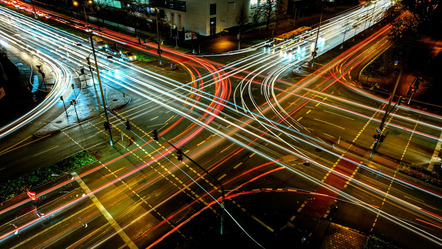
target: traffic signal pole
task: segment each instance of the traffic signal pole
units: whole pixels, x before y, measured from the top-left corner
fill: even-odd
[[[403,66],[401,63],[400,71],[395,84],[392,92],[389,99],[385,112],[378,129],[377,128],[377,132],[380,134],[375,135],[375,140],[370,157],[371,158],[372,158],[377,148],[382,141],[384,136],[382,135],[384,128],[385,122],[387,118],[391,112],[398,104],[400,105],[403,100],[402,96],[400,96],[397,103],[391,108],[390,107],[399,83],[403,70]]]
[[[101,79],[97,61],[96,55],[94,47],[94,44],[92,40],[92,33],[89,37],[91,46],[92,48],[92,52],[94,57],[95,65],[97,73],[97,76],[99,84],[100,92],[101,94],[104,111],[107,123],[110,124],[107,111],[105,99],[103,91]],[[110,145],[113,146],[113,141],[112,136],[111,129],[108,129],[110,140]]]
[[[200,165],[185,154],[181,152],[182,156],[183,155],[207,174],[213,178],[219,185],[222,193],[222,201],[220,205],[222,210],[221,209],[220,228],[220,235],[223,235],[223,229],[224,217],[224,213],[225,205],[224,207],[225,199],[225,193],[224,188],[220,181],[215,177],[208,171],[201,166]],[[168,141],[166,142],[177,150],[179,150],[178,148]]]

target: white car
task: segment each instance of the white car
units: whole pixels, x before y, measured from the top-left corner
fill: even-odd
[[[136,55],[133,54],[129,51],[123,51],[125,52],[120,52],[121,56],[121,58],[127,61],[133,62],[131,61],[136,61],[137,59]]]

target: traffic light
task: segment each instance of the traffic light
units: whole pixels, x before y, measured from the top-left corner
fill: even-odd
[[[156,141],[158,141],[158,134],[157,130],[153,130],[153,139]]]
[[[130,130],[131,128],[131,126],[129,120],[126,120],[125,125],[127,130]]]
[[[177,160],[179,161],[182,161],[183,159],[183,154],[181,150],[182,149],[177,149],[177,154],[176,152],[177,156]]]
[[[380,138],[380,142],[383,142],[386,136],[385,135],[381,135]]]
[[[376,142],[378,142],[380,137],[380,134],[376,134],[372,136],[374,137],[372,138],[374,138]]]
[[[104,129],[107,130],[111,130],[112,129],[112,125],[108,122],[104,122]]]
[[[404,104],[405,100],[405,97],[404,99],[401,95],[398,100],[398,105],[400,105]]]
[[[71,104],[74,105],[78,104],[77,103],[75,99],[73,99],[72,101],[71,99]]]

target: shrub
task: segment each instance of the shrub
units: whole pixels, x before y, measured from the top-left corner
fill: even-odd
[[[52,174],[62,175],[72,171],[90,163],[94,162],[96,159],[92,155],[85,151],[81,151],[71,156],[49,166],[44,168],[34,170],[34,171],[28,174],[15,179],[9,180],[5,182],[0,184],[0,201],[4,201],[17,195],[23,192],[32,187],[37,187],[45,184],[52,180],[53,178]]]

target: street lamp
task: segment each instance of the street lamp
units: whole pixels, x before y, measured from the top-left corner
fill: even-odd
[[[159,29],[159,19],[158,15],[159,9],[155,8],[154,8],[156,19],[156,23],[157,39],[158,48],[159,60],[159,65],[162,65],[162,61],[161,56],[162,51],[160,47],[161,41],[160,42]]]
[[[95,91],[95,92],[98,97],[98,94],[96,88],[93,72],[90,61],[90,56],[92,55],[92,51],[86,58],[87,62],[91,75],[92,81]],[[99,99],[97,99],[98,104],[101,109],[101,107],[99,101]]]
[[[89,38],[89,42],[91,45],[92,50],[91,54],[93,54],[95,65],[96,70],[97,72],[97,76],[99,84],[100,91],[103,105],[103,107],[106,119],[106,123],[109,124],[110,124],[108,115],[106,105],[101,79],[97,60],[94,45],[94,43],[92,39],[92,33],[90,33]],[[110,145],[113,146],[113,140],[112,136],[111,129],[107,129],[109,133],[110,141]],[[92,75],[92,69],[90,65],[90,61],[89,58],[90,54],[89,55],[87,58],[88,64]],[[77,45],[81,46],[83,44],[79,43]],[[95,82],[93,81],[94,82],[94,86],[95,86]],[[93,74],[92,77],[93,79]]]
[[[93,4],[93,0],[88,0],[85,2],[86,4],[82,4],[84,14],[85,18],[86,26],[87,29],[89,25],[88,22],[87,14],[85,6],[87,4],[90,5],[91,5]],[[78,7],[80,5],[79,1],[75,0],[72,1],[74,2],[72,2],[74,7]]]
[[[94,58],[96,70],[97,72],[97,76],[99,84],[100,92],[101,94],[104,111],[107,123],[110,124],[107,111],[104,95],[101,80],[98,65],[95,51],[93,39],[92,41],[92,34],[90,34],[89,38],[92,49],[92,53]],[[113,141],[112,136],[111,129],[108,129],[110,140],[110,145],[113,146]]]

